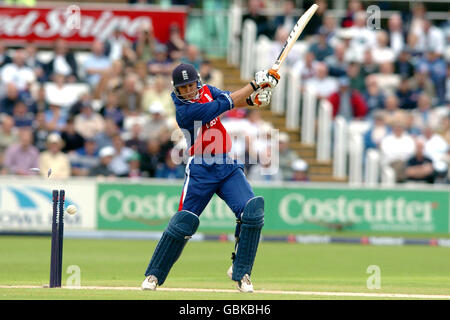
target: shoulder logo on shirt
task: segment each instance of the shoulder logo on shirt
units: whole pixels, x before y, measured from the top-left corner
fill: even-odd
[[[204,95],[208,100],[209,102],[213,101],[212,97],[207,93],[204,94]]]
[[[182,74],[183,80],[188,80],[189,78],[187,71],[188,70],[182,70]]]

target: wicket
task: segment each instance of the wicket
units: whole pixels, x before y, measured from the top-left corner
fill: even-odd
[[[61,287],[62,269],[63,244],[64,224],[64,212],[65,190],[53,190],[52,194],[53,204],[52,228],[51,249],[50,279],[49,288]]]

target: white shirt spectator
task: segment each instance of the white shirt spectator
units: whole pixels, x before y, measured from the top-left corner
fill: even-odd
[[[408,133],[404,132],[399,137],[392,133],[383,138],[381,142],[380,147],[382,154],[382,162],[386,165],[398,160],[402,161],[406,161],[415,154],[415,143],[412,137]]]
[[[72,68],[70,66],[67,62],[64,56],[60,55],[56,55],[58,56],[55,56],[54,65],[54,73],[61,74],[65,76],[69,76],[72,72]]]
[[[423,29],[416,29],[416,34],[418,37],[418,42],[417,47],[422,51],[426,51],[429,49],[433,49],[433,51],[440,53],[438,54],[443,54],[445,49],[445,37],[443,31],[439,28],[431,25],[426,33]],[[426,20],[425,25],[431,23]]]
[[[62,87],[58,86],[54,83],[49,83],[45,85],[45,92],[46,100],[51,104],[55,104],[60,106],[67,110],[72,105],[77,101],[77,96],[73,94],[73,90],[70,85],[64,84]]]
[[[372,50],[373,59],[375,63],[380,64],[386,62],[394,62],[395,58],[395,54],[393,49],[392,49],[388,47],[381,48],[377,47]]]
[[[428,157],[435,163],[444,160],[449,148],[448,144],[442,136],[438,134],[432,134],[432,136],[427,140],[423,137],[425,141],[424,146],[424,155]]]
[[[29,83],[35,82],[35,75],[32,69],[24,65],[20,67],[13,63],[11,63],[4,66],[1,70],[1,74],[0,76],[3,83],[14,83],[19,90],[20,91],[26,90]]]

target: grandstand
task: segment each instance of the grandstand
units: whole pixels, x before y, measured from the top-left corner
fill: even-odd
[[[138,154],[141,159],[158,158],[152,169],[141,163],[138,176],[155,177],[157,170],[166,167],[165,155],[181,142],[167,140],[167,133],[176,129],[171,108],[167,103],[170,88],[168,78],[176,62],[185,61],[204,66],[206,81],[223,89],[232,91],[247,83],[256,71],[270,66],[289,26],[313,1],[126,1],[115,0],[102,5],[80,0],[81,12],[92,10],[88,15],[97,17],[110,10],[128,10],[132,21],[137,13],[153,11],[151,27],[144,23],[146,30],[156,35],[153,48],[138,40],[138,33],[145,34],[144,28],[122,28],[112,37],[117,28],[105,37],[96,40],[94,32],[84,40],[77,36],[58,42],[61,34],[52,35],[49,40],[39,35],[24,37],[2,24],[0,46],[1,63],[0,110],[2,121],[0,154],[2,174],[36,174],[25,170],[12,168],[13,151],[7,152],[9,146],[20,140],[19,131],[25,127],[31,127],[37,152],[46,152],[45,138],[54,130],[61,135],[65,145],[62,153],[70,164],[72,175],[88,175],[88,171],[78,170],[79,163],[73,160],[85,156],[84,142],[95,140],[97,149],[92,156],[97,161],[83,162],[87,165],[100,162],[100,147],[111,146],[124,150],[123,154]],[[270,127],[286,134],[290,150],[308,163],[308,181],[364,183],[372,185],[381,183],[414,182],[449,183],[449,64],[450,58],[448,10],[446,1],[424,1],[420,3],[405,1],[316,1],[321,8],[297,43],[281,73],[283,79],[275,91],[271,107],[259,111],[258,129]],[[181,12],[185,14],[173,44],[168,43],[169,28],[157,14],[163,12]],[[397,125],[405,130],[400,134],[412,147],[395,156],[395,147],[382,142]],[[22,59],[32,72],[31,81],[13,78],[14,70],[7,65]],[[36,2],[23,1],[31,6],[23,10],[64,8],[71,2],[57,1]],[[126,155],[116,160],[112,176],[129,177],[131,173]],[[415,169],[417,144],[423,144],[424,156],[433,168]],[[370,13],[367,8],[375,3],[379,9],[379,29],[372,29],[368,24]],[[5,2],[0,9],[2,20],[19,8]],[[88,122],[92,127],[92,135],[75,123],[96,118]],[[166,79],[163,88],[155,90],[155,81],[161,78]],[[247,120],[247,115],[224,116],[230,120]],[[375,115],[382,118],[380,127],[374,130]],[[372,80],[378,88],[373,93],[368,84]],[[75,124],[75,132],[67,133],[71,122]],[[355,111],[355,100],[360,102],[360,113]],[[155,113],[155,101],[164,108]],[[65,74],[61,80],[54,80],[59,73]],[[150,140],[158,140],[157,146],[151,146]],[[92,110],[84,112],[84,105],[89,105]],[[177,49],[175,43],[181,43],[183,48]],[[92,111],[101,118],[91,117]],[[121,141],[113,142],[117,134]],[[393,139],[392,144],[404,142]],[[23,112],[23,101],[28,109]]]

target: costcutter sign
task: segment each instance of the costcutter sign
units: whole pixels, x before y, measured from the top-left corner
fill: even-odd
[[[12,42],[34,41],[38,44],[48,44],[59,38],[63,38],[73,45],[88,45],[95,39],[107,39],[116,28],[121,28],[128,39],[134,39],[140,26],[144,23],[149,23],[153,25],[155,37],[161,42],[166,42],[169,38],[169,29],[172,24],[177,24],[181,31],[182,36],[184,36],[186,13],[184,7],[175,7],[177,9],[163,10],[152,7],[141,7],[137,8],[122,6],[124,7],[101,5],[103,7],[67,5],[63,6],[39,6],[30,8],[22,7],[0,6],[0,38]]]

